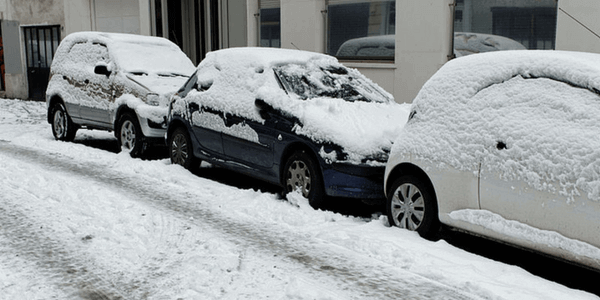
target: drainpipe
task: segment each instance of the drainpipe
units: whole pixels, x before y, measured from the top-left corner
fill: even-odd
[[[91,26],[90,30],[92,31],[96,31],[96,23],[95,4],[95,0],[91,0],[89,1],[90,13],[90,26]]]
[[[452,30],[450,30],[449,39],[450,37],[449,46],[450,44],[449,52],[447,56],[448,60],[449,61],[455,58],[456,58],[454,51],[454,29],[455,31],[454,25],[456,6],[456,0],[452,0],[452,1],[449,5],[451,16],[450,21],[449,19],[450,24],[449,28]]]

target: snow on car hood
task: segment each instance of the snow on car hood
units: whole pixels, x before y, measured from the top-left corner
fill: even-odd
[[[414,157],[434,162],[441,167],[448,165],[461,170],[476,172],[481,162],[482,168],[499,172],[502,179],[523,181],[535,189],[553,192],[565,196],[569,202],[581,194],[596,201],[600,200],[600,124],[597,120],[600,113],[600,55],[595,54],[553,51],[501,51],[467,56],[448,62],[426,83],[414,101],[411,109],[414,116],[403,129],[392,149],[393,153],[409,153]],[[506,148],[500,151],[497,147],[499,140],[506,144]]]
[[[154,74],[148,75],[142,75],[126,74],[125,76],[129,79],[134,81],[146,88],[150,91],[159,94],[169,96],[175,93],[188,79],[188,77],[182,76],[162,76]]]
[[[205,106],[259,122],[264,122],[259,113],[255,104],[255,99],[261,99],[273,107],[298,119],[300,123],[295,129],[298,134],[303,135],[317,142],[331,142],[343,147],[351,162],[358,162],[367,156],[380,154],[383,149],[389,149],[394,138],[400,128],[404,125],[408,115],[408,106],[395,103],[392,96],[355,70],[349,69],[353,76],[376,87],[379,92],[371,95],[373,101],[369,102],[361,101],[349,102],[342,99],[327,97],[320,97],[303,100],[283,90],[277,80],[274,69],[285,64],[296,64],[316,68],[345,68],[333,57],[317,53],[296,50],[265,48],[230,48],[209,53],[198,67],[198,84],[203,92],[191,91],[186,98]]]

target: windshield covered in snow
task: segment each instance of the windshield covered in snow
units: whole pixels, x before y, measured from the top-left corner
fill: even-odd
[[[140,76],[144,75],[173,76],[183,76],[188,77],[194,72],[195,68],[193,64],[187,56],[176,47],[171,47],[164,45],[145,43],[115,43],[111,50],[123,70],[131,74]]]
[[[303,100],[323,97],[343,99],[352,102],[358,101],[371,102],[389,102],[391,100],[380,88],[364,78],[360,73],[340,66],[333,66],[317,68],[310,68],[305,65],[291,64],[276,67],[275,71],[286,91],[296,95]]]

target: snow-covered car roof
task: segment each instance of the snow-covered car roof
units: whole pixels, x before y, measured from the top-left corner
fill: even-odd
[[[320,53],[306,51],[289,49],[249,47],[238,47],[209,52],[204,60],[200,63],[199,68],[208,64],[213,64],[226,67],[226,65],[235,66],[251,66],[267,68],[271,68],[283,64],[295,63],[298,64],[306,64],[311,61],[320,61],[324,64],[334,64],[338,62],[336,58]]]
[[[260,99],[277,109],[298,119],[302,125],[295,128],[296,132],[318,142],[332,142],[343,147],[350,153],[362,157],[380,152],[382,148],[390,148],[394,136],[403,125],[408,115],[407,106],[402,106],[394,102],[393,96],[378,86],[356,70],[344,67],[336,58],[318,53],[286,49],[262,48],[230,48],[209,53],[198,67],[198,86],[202,87],[200,92],[191,92],[186,96],[191,101],[198,101],[203,106],[264,123],[255,105],[255,100]],[[316,71],[338,69],[348,73],[343,76],[353,77],[353,82],[367,88],[369,96],[373,101],[358,101],[350,102],[339,98],[323,96],[303,99],[282,89],[274,72],[291,65],[290,72]],[[327,89],[323,84],[319,84],[320,76],[339,76],[333,73],[307,74],[304,79],[311,82],[315,87]]]
[[[427,81],[413,102],[411,110],[413,115],[399,136],[393,150],[412,154],[440,165],[449,165],[458,169],[475,171],[480,163],[500,173],[501,178],[524,181],[536,189],[555,192],[569,199],[580,194],[586,195],[591,199],[600,201],[600,141],[597,137],[600,132],[600,95],[600,54],[573,52],[524,50],[491,52],[462,57],[449,62]],[[513,159],[499,159],[497,144],[501,141],[507,145],[501,154]]]
[[[367,56],[370,57],[393,57],[395,52],[395,35],[382,35],[378,36],[365,37],[348,40],[341,45],[337,52],[336,56],[341,57]]]
[[[180,74],[188,76],[194,71],[195,67],[186,55],[181,51],[179,47],[170,41],[164,38],[131,34],[99,32],[76,32],[69,35],[62,40],[58,48],[53,62],[51,68],[56,71],[61,71],[65,66],[65,58],[74,44],[79,43],[102,44],[107,46],[111,52],[111,58],[114,59],[117,66],[126,72],[133,73],[140,73],[160,75]]]
[[[462,56],[478,53],[505,50],[528,50],[525,46],[515,40],[505,37],[497,35],[477,33],[467,32],[454,32],[454,50],[457,55]]]
[[[472,54],[492,51],[507,50],[526,50],[527,48],[520,43],[516,41],[506,37],[496,35],[468,32],[454,32],[454,53],[458,56],[464,56]],[[351,39],[343,43],[338,50],[336,56],[341,57],[353,57],[357,56],[380,57],[393,57],[395,52],[395,35],[381,35],[379,36],[374,36]]]

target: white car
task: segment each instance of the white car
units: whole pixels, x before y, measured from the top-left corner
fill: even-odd
[[[544,253],[600,270],[600,81],[600,54],[553,51],[500,51],[462,57],[448,62],[426,83],[412,104],[409,120],[394,143],[385,172],[385,182],[387,214],[390,224],[416,231],[423,237],[436,238],[440,224]]]
[[[48,109],[48,119],[56,139],[67,141],[73,140],[79,128],[96,129],[113,131],[122,146],[134,156],[141,154],[145,146],[154,142],[164,144],[164,139],[169,99],[186,81],[195,70],[193,63],[175,44],[163,38],[126,34],[95,32],[79,32],[67,35],[58,48],[51,66],[51,77],[46,93],[46,98]]]

